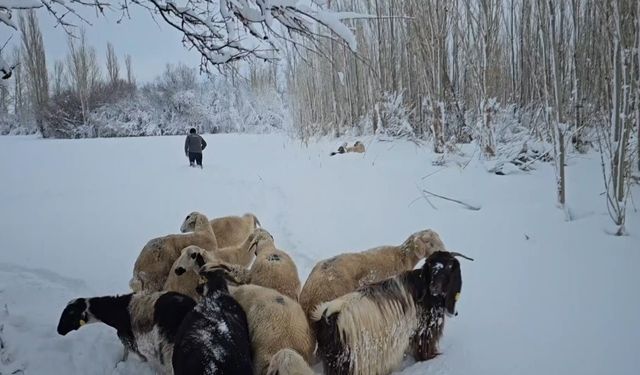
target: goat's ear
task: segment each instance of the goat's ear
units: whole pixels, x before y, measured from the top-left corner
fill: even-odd
[[[456,314],[455,310],[455,306],[460,296],[462,282],[461,277],[460,265],[456,260],[452,269],[448,285],[445,301],[445,307],[448,313],[452,315]]]

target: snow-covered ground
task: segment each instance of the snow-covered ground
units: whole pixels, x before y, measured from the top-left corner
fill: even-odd
[[[150,374],[148,367],[133,357],[121,364],[122,347],[113,330],[103,325],[91,325],[61,338],[55,330],[60,312],[71,298],[128,292],[128,282],[137,253],[150,238],[177,232],[185,214],[196,209],[213,217],[254,211],[279,245],[293,255],[303,280],[317,261],[348,250],[360,250],[379,245],[401,243],[410,234],[425,227],[437,230],[448,247],[475,258],[475,262],[462,261],[463,287],[458,316],[449,320],[441,344],[442,355],[426,363],[407,363],[401,374],[469,375],[474,374],[640,374],[640,300],[637,288],[640,284],[640,215],[630,207],[627,227],[631,235],[617,238],[606,234],[611,228],[603,197],[598,155],[570,158],[568,169],[568,201],[576,220],[567,223],[555,204],[552,166],[542,164],[532,173],[500,176],[487,173],[482,161],[473,160],[465,167],[452,164],[445,168],[432,166],[433,154],[408,142],[372,142],[366,155],[327,156],[338,142],[317,142],[306,147],[282,136],[206,135],[205,170],[188,169],[181,137],[75,140],[43,140],[30,137],[0,137],[0,374]],[[418,187],[483,206],[479,211],[469,211],[456,204],[433,198],[434,209],[419,195]]]

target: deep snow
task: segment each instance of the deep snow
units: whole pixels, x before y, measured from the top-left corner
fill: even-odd
[[[639,374],[640,304],[637,288],[640,284],[640,215],[630,207],[627,226],[630,236],[616,237],[605,234],[611,227],[604,203],[598,155],[570,158],[568,169],[568,203],[577,220],[565,223],[563,212],[555,207],[553,167],[541,163],[533,173],[498,176],[487,173],[485,163],[474,159],[465,167],[451,162],[446,168],[432,166],[433,154],[408,142],[371,142],[365,155],[328,155],[340,142],[319,141],[306,147],[282,136],[208,135],[203,170],[190,169],[182,152],[183,137],[74,140],[43,140],[30,137],[0,137],[0,374],[83,374],[151,374],[147,366],[132,356],[126,363],[118,363],[123,350],[112,328],[94,324],[61,338],[55,330],[60,313],[68,301],[74,297],[126,293],[134,260],[145,242],[154,237],[177,232],[185,214],[197,209],[213,217],[252,211],[275,237],[277,245],[292,254],[303,280],[317,261],[344,251],[366,249],[377,245],[401,243],[411,233],[426,227],[437,230],[448,247],[475,258],[475,262],[462,261],[463,287],[458,316],[448,320],[441,346],[442,355],[431,361],[412,365],[408,360],[402,374],[476,374]],[[417,186],[483,206],[480,211],[469,211],[456,204],[433,198],[434,209],[420,197]]]

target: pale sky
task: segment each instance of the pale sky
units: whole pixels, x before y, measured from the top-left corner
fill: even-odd
[[[96,16],[95,11],[84,10],[82,14],[91,22],[93,26],[84,24],[87,34],[87,43],[95,47],[104,74],[104,68],[106,45],[110,41],[114,46],[121,65],[121,75],[124,75],[124,55],[128,52],[132,57],[132,63],[136,78],[138,82],[148,82],[163,71],[167,63],[175,64],[181,62],[197,69],[200,61],[199,54],[193,51],[189,51],[181,44],[181,34],[176,30],[165,24],[162,19],[157,19],[157,24],[152,18],[149,12],[135,5],[130,5],[131,19],[124,18],[120,24],[115,23],[120,17],[120,13],[105,11],[105,16]],[[40,26],[43,34],[48,65],[52,66],[55,59],[64,59],[67,53],[67,34],[59,27],[55,27],[55,21],[44,9],[39,9]],[[18,33],[14,33],[13,42],[19,39]],[[2,29],[3,33],[8,30]]]

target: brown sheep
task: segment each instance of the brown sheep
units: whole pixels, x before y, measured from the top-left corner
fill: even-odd
[[[237,265],[245,268],[249,266],[254,259],[255,251],[253,251],[256,247],[258,243],[257,235],[261,229],[255,229],[252,233],[245,238],[241,244],[224,247],[225,248],[220,247],[213,252],[216,258],[227,263]]]
[[[216,250],[218,245],[213,231],[206,216],[200,213],[194,212],[187,217],[187,221],[196,228],[193,233],[169,235],[153,239],[148,242],[141,251],[135,263],[133,273],[133,277],[130,282],[131,289],[135,292],[145,291],[150,292],[154,292],[162,290],[170,270],[176,259],[180,256],[182,249],[192,244],[209,251]]]
[[[356,141],[352,147],[349,147],[346,142],[341,145],[338,149],[337,152],[333,152],[329,155],[333,156],[337,154],[352,153],[364,153],[365,151],[365,147],[363,143],[359,141]]]
[[[240,245],[256,228],[260,227],[260,223],[256,216],[250,213],[248,213],[242,216],[229,216],[212,219],[210,224],[217,238],[219,248]],[[192,225],[186,218],[180,229],[182,233],[192,232],[194,229],[193,223]]]
[[[289,348],[301,354],[305,361],[312,361],[315,342],[309,324],[301,307],[297,302],[273,289],[257,285],[241,285],[236,287],[230,287],[231,294],[246,312],[253,353],[254,375],[266,375],[271,358],[281,349]],[[222,269],[232,283],[235,277],[228,274],[228,270],[216,264],[209,263],[200,268],[200,274]]]
[[[437,233],[431,230],[424,230],[413,234],[399,246],[381,246],[363,252],[342,254],[322,261],[314,266],[300,294],[299,301],[308,317],[316,306],[356,290],[360,286],[381,281],[405,271],[413,269],[419,261],[437,251],[445,250],[444,245]]]
[[[163,290],[181,293],[189,296],[199,302],[200,296],[196,291],[197,286],[204,281],[197,272],[192,271],[190,267],[191,262],[195,262],[201,266],[205,263],[216,260],[215,256],[213,252],[209,252],[197,246],[188,246],[181,251],[181,254],[174,263],[169,273],[166,281]]]
[[[365,147],[363,143],[359,141],[356,141],[352,147],[348,147],[346,148],[346,152],[363,153],[365,152]]]
[[[279,351],[271,358],[268,370],[267,371],[267,375],[316,375],[301,355],[295,351],[287,348]]]
[[[252,284],[274,289],[298,302],[298,297],[301,285],[296,266],[291,257],[283,251],[276,248],[272,236],[265,229],[257,229],[254,235],[254,240],[257,244],[256,249],[256,258],[250,269],[248,269],[221,261],[212,262],[216,265],[226,270],[234,282],[238,284]]]
[[[194,264],[199,267],[208,262],[220,261],[241,267],[246,267],[250,264],[254,257],[254,252],[251,250],[256,247],[257,243],[254,239],[254,234],[252,234],[240,245],[227,247],[211,251],[207,251],[197,246],[189,246],[182,250],[180,256],[174,263],[165,282],[163,290],[179,292],[190,296],[196,300],[200,300],[195,290],[201,279],[191,265]]]

